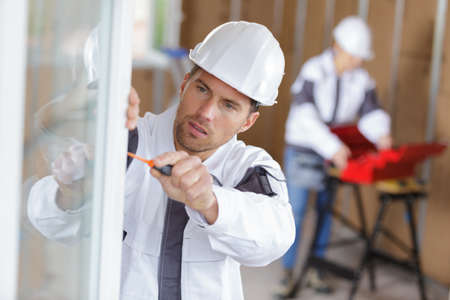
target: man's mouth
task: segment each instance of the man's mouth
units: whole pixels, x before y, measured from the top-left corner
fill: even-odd
[[[195,122],[189,121],[188,124],[190,125],[191,129],[192,129],[196,132],[197,132],[202,135],[208,135],[207,131],[197,123]]]

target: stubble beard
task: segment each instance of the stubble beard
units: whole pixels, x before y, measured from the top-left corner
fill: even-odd
[[[175,127],[175,137],[179,145],[183,147],[185,151],[186,150],[191,153],[200,153],[212,150],[218,147],[217,146],[206,140],[202,143],[202,141],[196,142],[196,137],[191,136],[190,132],[186,132],[185,127],[189,126],[187,122],[193,118],[185,117],[182,121],[178,122]],[[210,136],[208,136],[209,141]]]

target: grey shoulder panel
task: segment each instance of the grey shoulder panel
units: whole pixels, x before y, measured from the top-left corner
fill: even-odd
[[[262,194],[273,197],[277,195],[272,189],[268,180],[268,176],[272,176],[267,172],[267,170],[260,166],[254,166],[256,167],[249,168],[243,178],[238,184],[235,188],[241,191],[253,192],[258,194]]]
[[[370,89],[365,92],[364,99],[359,110],[359,113],[360,117],[361,117],[377,109],[381,108],[379,104],[378,97],[375,88],[371,89]]]
[[[314,93],[314,82],[307,80],[305,80],[300,91],[300,92],[294,94],[293,97],[293,104],[296,105],[300,105],[306,103],[310,103],[315,104]]]

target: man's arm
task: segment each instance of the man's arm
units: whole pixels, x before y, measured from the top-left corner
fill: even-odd
[[[82,144],[77,144],[72,146],[66,151],[61,154],[52,164],[52,170],[53,176],[44,177],[34,184],[29,195],[27,211],[31,223],[47,238],[64,242],[71,242],[78,239],[82,233],[82,217],[90,207],[86,205],[83,190],[86,183],[84,179],[84,170],[87,159],[92,159],[92,155],[86,145]],[[136,92],[133,88],[130,92],[126,126],[130,129],[128,151],[135,152],[137,145],[137,131],[136,127],[139,111],[139,105],[140,101]]]
[[[293,99],[286,126],[286,140],[289,144],[302,146],[311,148],[325,158],[333,161],[338,168],[345,168],[346,163],[350,152],[348,148],[340,141],[338,137],[333,134],[321,118],[317,109],[314,97],[314,91],[315,85],[314,81],[305,79],[300,76],[297,83],[297,88],[293,90]]]
[[[34,184],[30,192],[28,199],[27,211],[28,217],[33,226],[43,234],[47,238],[65,243],[71,243],[79,239],[83,233],[82,226],[82,217],[90,207],[85,205],[77,209],[64,209],[58,206],[56,199],[59,188],[58,184],[53,176],[46,176]]]
[[[284,254],[292,243],[295,235],[295,226],[283,174],[278,167],[266,172],[266,168],[260,167],[248,170],[249,172],[235,188],[220,187],[213,184],[213,180],[207,169],[198,158],[181,151],[166,153],[154,158],[155,164],[160,167],[167,164],[173,165],[172,173],[170,177],[162,175],[157,171],[152,169],[151,174],[160,181],[168,197],[175,200],[186,204],[186,210],[191,220],[207,233],[211,247],[215,250],[233,258],[242,264],[256,266],[266,265]],[[273,177],[269,172],[278,174]]]
[[[390,132],[390,117],[382,108],[379,103],[377,94],[375,88],[370,88],[365,93],[364,99],[359,110],[360,119],[357,126],[363,135],[380,149],[392,148],[392,140]]]
[[[287,189],[284,181],[278,176],[282,176],[281,171],[273,169],[269,171],[279,175],[273,176],[264,168],[259,166],[255,168],[247,170],[248,177],[234,188],[214,186],[213,190],[217,200],[218,208],[217,220],[212,224],[208,224],[192,210],[186,209],[189,215],[199,228],[207,233],[212,249],[231,257],[243,265],[252,266],[263,266],[268,264],[282,256],[292,244],[295,237],[295,226],[291,207],[288,200]]]

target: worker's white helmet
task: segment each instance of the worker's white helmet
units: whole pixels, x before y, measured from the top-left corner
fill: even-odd
[[[189,57],[195,64],[245,95],[263,105],[269,106],[274,104],[278,95],[278,89],[284,74],[284,70],[285,62],[283,53],[278,42],[271,33],[265,26],[255,23],[251,23],[243,21],[237,22],[228,22],[217,27],[208,34],[203,41],[196,45],[196,47],[190,51]]]
[[[88,84],[92,83],[98,80],[99,65],[100,61],[99,50],[99,44],[98,27],[95,27],[90,33],[84,45],[83,52],[83,57],[84,67],[87,74]]]
[[[371,30],[363,19],[359,17],[355,16],[350,16],[343,19],[334,29],[333,33],[335,40],[340,47],[344,50],[350,54],[363,59],[368,60],[373,58]]]

